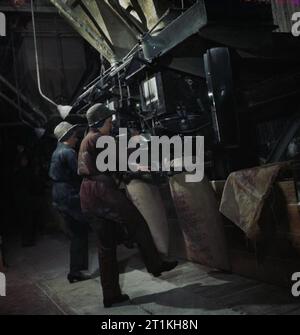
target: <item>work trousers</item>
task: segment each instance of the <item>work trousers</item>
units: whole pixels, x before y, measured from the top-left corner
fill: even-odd
[[[161,266],[162,261],[155,245],[150,231],[144,218],[138,210],[122,191],[116,188],[106,189],[105,196],[99,200],[99,208],[89,209],[87,213],[91,225],[97,236],[99,255],[99,264],[101,281],[104,299],[109,299],[118,296],[121,292],[119,284],[119,274],[116,250],[118,242],[117,235],[118,224],[121,224],[126,231],[129,239],[137,244],[148,272],[153,273],[158,272]],[[84,184],[84,190],[86,191],[90,188]],[[87,183],[93,183],[96,181],[87,181]]]
[[[67,213],[61,212],[62,215],[66,224],[66,230],[67,234],[70,239],[70,274],[76,275],[79,271],[88,270],[88,223],[83,220],[77,220]]]

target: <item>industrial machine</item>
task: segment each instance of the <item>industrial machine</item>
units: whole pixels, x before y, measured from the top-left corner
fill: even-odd
[[[224,179],[232,171],[266,162],[284,126],[297,111],[282,106],[295,104],[298,91],[299,55],[299,44],[291,34],[284,33],[282,20],[289,20],[278,15],[285,9],[270,1],[259,2],[242,1],[185,1],[67,1],[51,0],[82,36],[101,52],[106,59],[103,63],[106,67],[100,76],[84,87],[83,92],[73,103],[71,113],[82,114],[93,102],[102,102],[112,106],[117,112],[117,126],[136,127],[145,133],[153,134],[205,135],[206,172],[213,179]]]

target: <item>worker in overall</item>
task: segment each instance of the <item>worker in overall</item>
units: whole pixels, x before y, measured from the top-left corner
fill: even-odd
[[[53,203],[63,217],[67,227],[67,231],[71,241],[70,250],[70,270],[68,276],[69,283],[91,279],[91,275],[87,272],[88,268],[88,232],[89,226],[81,210],[79,191],[80,193],[81,178],[77,175],[78,165],[78,158],[75,149],[78,139],[76,131],[77,125],[73,126],[67,122],[62,122],[54,129],[54,134],[58,141],[57,147],[52,156],[49,173],[50,178],[53,180],[53,188],[52,192],[53,198]]]
[[[160,276],[162,272],[171,270],[179,264],[175,261],[163,261],[158,252],[147,224],[144,218],[134,205],[118,187],[116,182],[111,172],[99,172],[96,166],[96,158],[100,151],[96,147],[97,140],[102,136],[110,136],[112,129],[112,118],[113,112],[101,104],[96,104],[87,111],[87,118],[89,126],[89,131],[86,137],[82,141],[79,153],[78,170],[80,175],[84,178],[81,187],[80,196],[82,209],[89,217],[90,223],[96,234],[98,239],[99,261],[100,274],[103,294],[103,299],[104,307],[110,307],[114,304],[124,302],[130,299],[127,294],[122,294],[119,284],[119,272],[116,252],[117,244],[116,232],[118,224],[122,224],[133,242],[137,244],[141,253],[148,272],[156,276]]]

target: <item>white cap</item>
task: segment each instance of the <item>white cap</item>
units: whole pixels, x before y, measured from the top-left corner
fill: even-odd
[[[59,142],[63,140],[63,138],[67,135],[79,125],[72,125],[69,123],[64,121],[57,125],[57,126],[54,130],[54,134],[57,139]]]

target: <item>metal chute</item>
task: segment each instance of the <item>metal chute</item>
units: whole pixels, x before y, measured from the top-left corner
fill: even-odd
[[[119,7],[114,6],[114,2],[110,1],[96,0],[91,1],[87,0],[76,1],[72,0],[65,1],[61,0],[50,0],[57,7],[59,11],[69,22],[80,35],[84,38],[112,64],[122,59],[134,46],[138,41],[138,37],[141,33],[136,24],[132,24],[122,16]]]

